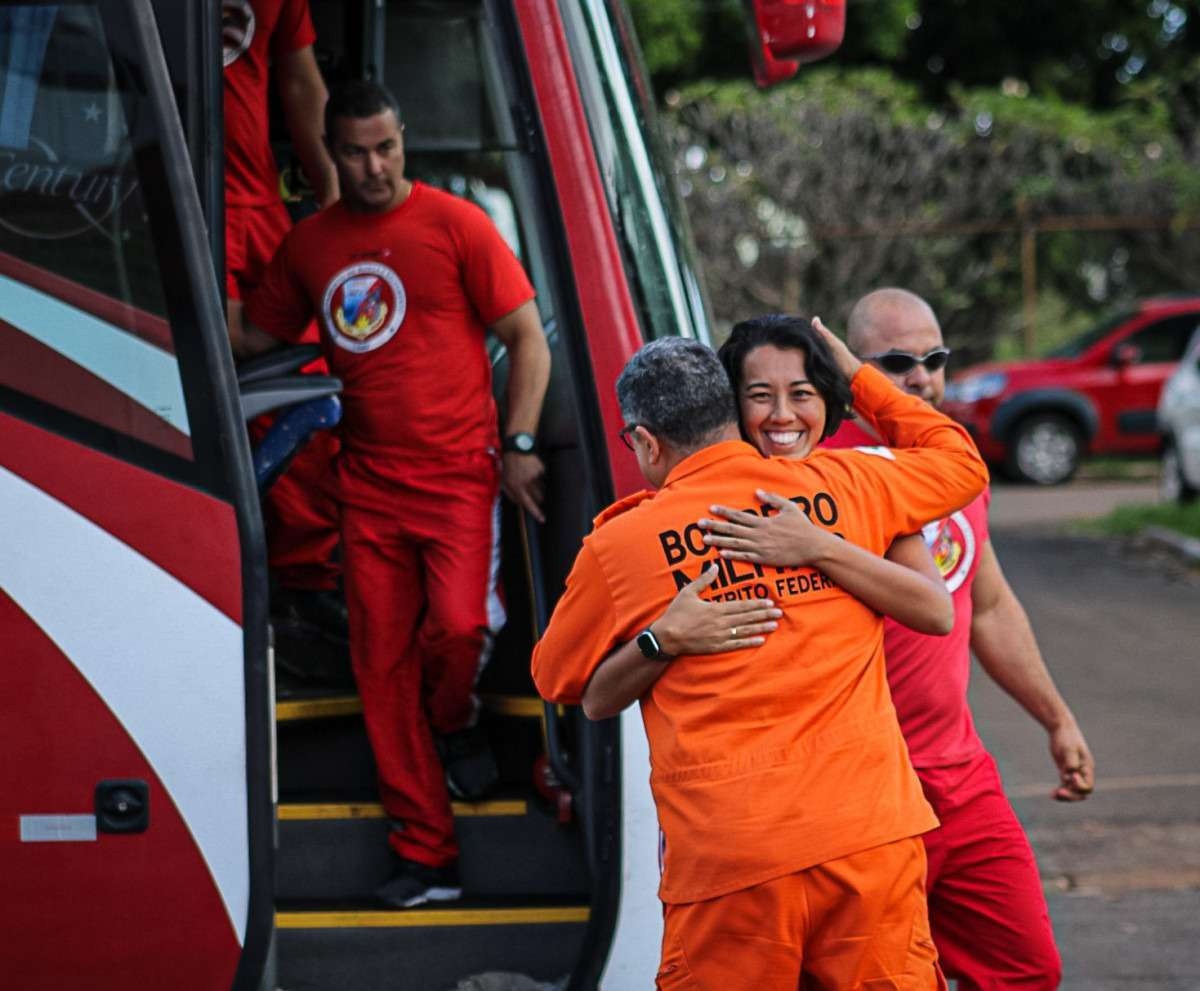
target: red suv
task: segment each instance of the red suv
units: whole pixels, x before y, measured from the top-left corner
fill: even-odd
[[[1010,476],[1039,484],[1056,484],[1070,479],[1084,454],[1154,454],[1162,443],[1156,422],[1156,407],[1162,386],[1178,364],[1194,330],[1200,325],[1200,295],[1151,298],[1107,321],[1041,359],[979,364],[956,374],[947,385],[944,410],[969,428],[986,460],[1003,466]]]

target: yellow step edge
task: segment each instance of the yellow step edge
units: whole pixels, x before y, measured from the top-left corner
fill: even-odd
[[[501,715],[534,718],[541,718],[544,713],[544,703],[539,697],[532,696],[490,695],[485,694],[480,697],[485,709]]]
[[[276,703],[276,722],[296,721],[305,719],[328,718],[359,714],[362,710],[361,701],[357,695],[345,695],[313,699],[280,701]]]
[[[383,928],[472,926],[536,924],[587,923],[590,914],[587,906],[553,908],[461,909],[377,910],[310,912],[280,911],[275,916],[276,928],[283,929]]]
[[[281,803],[276,811],[280,821],[366,819],[372,820],[387,818],[382,805],[374,803]],[[529,808],[525,800],[494,800],[475,802],[453,802],[452,806],[455,817],[510,816],[524,816]]]
[[[339,695],[322,698],[280,701],[276,703],[276,718],[279,723],[309,719],[330,718],[359,714],[362,710],[361,699],[356,695]],[[488,694],[480,697],[484,708],[499,715],[533,718],[540,718],[543,713],[542,699],[532,696],[521,696]]]

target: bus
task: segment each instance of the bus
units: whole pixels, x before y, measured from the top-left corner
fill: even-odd
[[[229,351],[223,307],[222,15],[253,16],[246,0],[6,0],[0,4],[0,500],[10,527],[0,555],[1,753],[0,983],[24,990],[404,989],[437,991],[484,972],[507,972],[573,989],[646,987],[658,958],[657,827],[648,791],[646,745],[637,714],[597,723],[536,699],[528,673],[528,655],[595,512],[643,483],[615,435],[622,425],[611,386],[625,361],[644,341],[665,335],[710,336],[703,288],[655,125],[653,99],[622,0],[309,0],[326,78],[378,78],[401,97],[410,174],[483,205],[533,279],[555,364],[538,438],[547,467],[546,524],[535,527],[505,507],[503,573],[510,618],[480,684],[486,728],[502,767],[503,787],[493,800],[455,805],[465,895],[461,902],[403,912],[379,909],[369,895],[386,873],[386,822],[374,795],[374,768],[353,687],[291,677],[275,662],[259,497],[244,417],[270,404],[240,378]],[[776,82],[841,39],[842,0],[746,0],[756,76]],[[282,143],[277,154],[298,210],[305,199]],[[497,394],[503,396],[505,354],[492,346]],[[274,405],[293,403],[303,394],[281,386]]]

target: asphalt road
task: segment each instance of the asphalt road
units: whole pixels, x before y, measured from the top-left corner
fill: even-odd
[[[1088,802],[1067,806],[1048,799],[1055,775],[1042,730],[976,668],[971,696],[980,732],[999,762],[1009,793],[1038,854],[1065,967],[1064,990],[1079,991],[1119,989],[1200,990],[1200,697],[1200,572],[1153,548],[1071,535],[1053,521],[1106,511],[1113,487],[1082,484],[1049,491],[999,487],[993,495],[993,541],[1010,582],[1029,613],[1043,651],[1062,692],[1073,707],[1098,761],[1098,791]],[[1154,501],[1152,486],[1131,486],[1119,501]]]

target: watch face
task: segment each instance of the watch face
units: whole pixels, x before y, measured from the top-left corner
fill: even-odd
[[[533,451],[535,446],[535,441],[533,435],[526,433],[516,433],[509,438],[509,447],[513,450],[522,453],[529,453]]]
[[[642,654],[648,659],[655,660],[659,660],[663,658],[661,647],[653,633],[649,630],[645,630],[636,638],[636,642]]]

